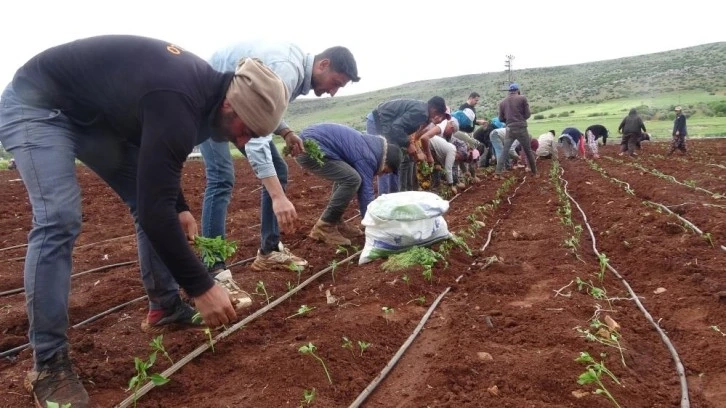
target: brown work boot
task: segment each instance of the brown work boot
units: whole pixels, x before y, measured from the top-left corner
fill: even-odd
[[[365,236],[365,232],[356,225],[348,223],[344,221],[337,224],[338,230],[343,236],[347,238],[351,238]]]
[[[73,370],[67,349],[62,349],[55,353],[52,358],[42,364],[39,371],[34,370],[28,373],[24,383],[27,390],[31,393],[38,408],[46,408],[48,402],[54,402],[61,406],[70,406],[74,408],[85,408],[90,407],[89,397],[78,376]]]
[[[339,231],[336,224],[328,223],[321,220],[318,220],[312,229],[309,235],[312,238],[331,245],[340,245],[347,246],[351,245],[351,241],[343,236]]]
[[[278,251],[272,251],[267,254],[263,254],[259,249],[255,260],[251,266],[252,269],[258,271],[266,271],[276,269],[284,270],[293,268],[303,270],[309,263],[304,259],[295,255],[286,247],[280,241],[278,247]]]

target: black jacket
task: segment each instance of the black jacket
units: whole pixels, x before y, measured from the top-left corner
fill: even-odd
[[[138,221],[154,248],[179,284],[191,296],[201,295],[215,283],[189,245],[178,219],[178,212],[188,209],[181,193],[182,167],[192,148],[210,135],[212,121],[231,81],[233,73],[220,74],[199,57],[168,42],[135,36],[100,36],[80,40],[48,49],[33,58],[17,71],[12,86],[21,100],[29,105],[60,110],[78,125],[110,132],[138,147],[136,200]]]
[[[377,127],[380,133],[386,138],[389,143],[393,143],[403,147],[407,147],[409,143],[408,136],[416,131],[422,125],[428,123],[428,106],[426,102],[417,100],[402,99],[398,99],[381,103],[373,112]]]

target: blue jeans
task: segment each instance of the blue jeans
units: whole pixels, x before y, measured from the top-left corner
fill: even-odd
[[[503,151],[498,155],[497,165],[495,170],[496,174],[501,174],[509,158],[510,151],[514,140],[518,140],[530,164],[530,169],[533,174],[537,174],[536,164],[534,154],[531,148],[531,140],[526,126],[508,126],[506,129],[506,135],[504,139]]]
[[[81,228],[81,193],[76,174],[75,158],[81,160],[107,183],[130,208],[136,228],[138,253],[143,284],[149,297],[150,309],[160,309],[172,304],[177,300],[179,287],[166,267],[157,255],[137,221],[136,206],[136,178],[138,147],[130,145],[108,129],[80,127],[73,123],[62,111],[28,106],[16,96],[12,86],[8,86],[0,98],[0,140],[5,148],[13,154],[23,182],[28,192],[33,214],[33,223],[29,236],[24,271],[24,282],[29,323],[29,339],[34,352],[36,368],[59,350],[67,346],[68,304],[72,266],[72,250]]]
[[[396,192],[399,192],[399,176],[391,173],[390,173],[377,176],[378,194],[379,195]],[[381,135],[377,128],[373,114],[371,111],[366,117],[366,133],[372,135]]]
[[[199,145],[204,159],[206,170],[207,185],[205,191],[202,213],[202,235],[211,238],[219,236],[226,237],[226,227],[227,209],[230,202],[234,183],[234,168],[228,142],[216,142],[209,139]],[[280,241],[280,232],[277,219],[274,213],[272,200],[267,190],[262,187],[261,196],[261,244],[260,251],[265,255],[277,249]],[[287,184],[288,166],[271,140],[270,147],[273,163],[279,180],[284,191]],[[242,148],[241,152],[247,156]]]

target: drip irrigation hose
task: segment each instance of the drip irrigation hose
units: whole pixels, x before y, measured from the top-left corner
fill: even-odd
[[[211,340],[200,346],[165,370],[161,375],[168,378],[192,360],[214,346],[217,342],[235,332],[265,313],[286,300],[306,286],[334,268],[334,266],[329,266],[316,273],[282,296],[240,321],[236,323],[217,335]],[[116,406],[116,408],[127,408],[155,387],[154,383],[149,381],[134,394],[129,396]],[[338,262],[335,267],[350,261],[362,252],[359,251]]]
[[[143,296],[116,306],[71,326],[74,330],[82,326],[95,321],[107,315],[117,311],[126,306],[145,299],[149,296]],[[0,352],[0,358],[8,357],[9,356],[14,355],[27,348],[31,345],[27,343],[11,349]]]
[[[447,287],[437,298],[432,304],[424,315],[419,323],[412,333],[384,368],[363,391],[350,405],[349,408],[358,408],[365,400],[375,389],[383,379],[384,379],[397,363],[413,342],[435,309],[442,299],[449,291],[452,287]]]
[[[3,248],[0,249],[0,252],[4,251],[9,250],[26,247],[28,246],[27,242],[26,244],[22,244],[9,247]]]
[[[136,263],[136,261],[128,261],[126,262],[116,263],[80,272],[71,275],[71,278],[87,274],[117,267],[124,266]],[[11,295],[24,292],[26,290],[23,288],[15,288],[17,289],[8,290],[0,293],[0,297]]]
[[[74,250],[86,247],[117,240],[130,237],[135,236],[135,233],[130,235],[122,236],[103,240],[74,247]],[[9,262],[19,260],[24,260],[26,256],[21,256],[23,257],[19,257],[9,258],[1,261]],[[28,244],[17,245],[17,246],[0,249],[0,251],[24,247],[28,247]]]
[[[625,279],[621,276],[617,270],[607,263],[607,269],[616,276],[627,289],[631,297],[646,318],[656,330],[668,349],[673,359],[679,379],[681,391],[681,408],[690,408],[687,379],[685,373],[684,367],[673,344],[663,330],[654,320],[648,311],[641,302],[640,299]],[[596,256],[601,256],[596,246],[596,240],[595,235],[588,221],[585,213],[576,200],[571,196],[567,190],[567,186],[568,182],[562,176],[565,170],[561,168],[559,177],[564,183],[563,191],[571,201],[578,209],[583,218],[584,223],[592,240],[592,249]]]
[[[654,202],[646,200],[646,203],[656,206],[659,208],[664,210],[670,214],[674,216],[687,225],[694,231],[700,235],[704,236],[704,232],[691,222],[672,211],[667,207],[659,203]],[[722,245],[719,247],[726,252],[726,247]]]

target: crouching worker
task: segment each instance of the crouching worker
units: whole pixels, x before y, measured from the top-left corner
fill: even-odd
[[[323,178],[333,182],[333,188],[328,205],[310,233],[310,237],[331,245],[351,245],[350,237],[364,235],[361,230],[345,223],[342,218],[347,207],[357,193],[361,219],[365,216],[368,204],[375,198],[373,180],[376,175],[392,173],[397,174],[402,158],[401,148],[397,145],[388,143],[384,137],[365,134],[347,126],[329,123],[322,123],[307,127],[299,135],[304,142],[311,140],[317,143],[323,155],[322,158],[312,157],[309,151],[295,157],[296,161],[305,169]]]
[[[585,154],[584,143],[584,136],[579,129],[572,127],[568,127],[563,130],[559,140],[559,145],[563,150],[566,158],[571,159],[578,158],[578,152],[583,159]]]

